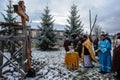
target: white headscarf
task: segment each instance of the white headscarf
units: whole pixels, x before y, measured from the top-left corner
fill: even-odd
[[[116,42],[116,46],[119,46],[120,44],[120,39],[117,39]]]

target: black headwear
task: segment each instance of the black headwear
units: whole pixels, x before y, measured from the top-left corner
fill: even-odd
[[[83,38],[87,38],[87,35],[83,35]]]

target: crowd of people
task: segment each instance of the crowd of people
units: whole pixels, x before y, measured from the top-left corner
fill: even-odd
[[[78,35],[72,35],[72,39],[66,38],[65,42],[64,40],[64,45],[63,45],[66,51],[67,52],[71,50],[72,48],[74,52],[78,52],[79,54],[79,58],[80,62],[82,62],[84,67],[87,68],[92,68],[94,67],[93,62],[94,60],[94,62],[98,62],[99,64],[99,73],[104,74],[108,73],[115,72],[117,73],[116,78],[119,80],[120,80],[120,35],[117,36],[117,40],[114,42],[116,43],[112,51],[112,45],[113,47],[112,43],[111,39],[110,39],[108,34],[102,33],[99,38],[97,37],[96,39],[92,40],[93,39],[89,36],[80,34]],[[111,56],[111,51],[113,54],[113,56]],[[96,57],[97,55],[98,59],[97,61]]]

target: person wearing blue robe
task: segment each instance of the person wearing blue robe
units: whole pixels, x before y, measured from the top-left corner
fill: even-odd
[[[111,57],[111,53],[110,52],[111,48],[111,44],[110,43],[106,38],[104,34],[103,33],[100,37],[100,42],[99,40],[98,45],[99,53],[98,51],[99,63],[100,73],[107,73],[111,72],[111,62],[112,64]]]

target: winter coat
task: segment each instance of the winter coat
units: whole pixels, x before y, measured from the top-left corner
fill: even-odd
[[[69,40],[65,40],[63,45],[66,51],[69,51],[69,46],[71,45],[71,41]]]
[[[116,47],[113,49],[113,54],[112,67],[112,71],[116,71],[120,70],[120,45]]]

